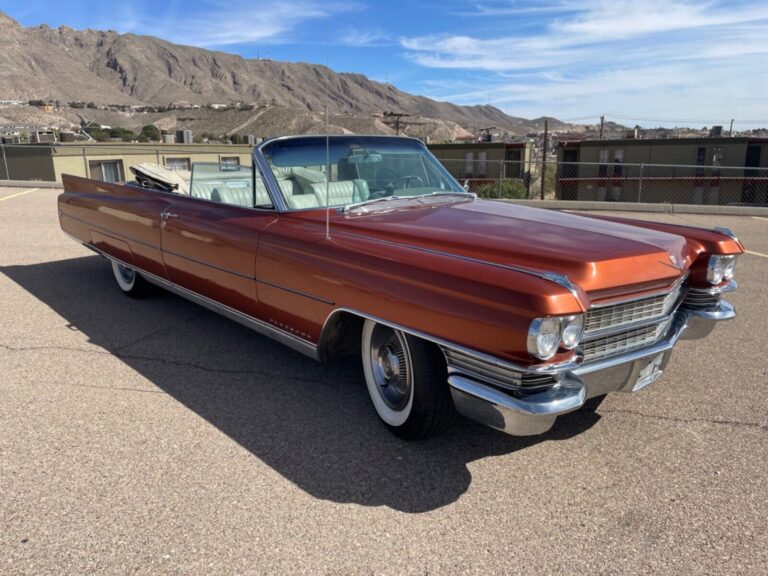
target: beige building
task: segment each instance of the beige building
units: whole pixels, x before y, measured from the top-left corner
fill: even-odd
[[[73,144],[3,146],[0,161],[0,179],[23,180],[61,181],[62,173],[108,181],[123,181],[133,179],[128,167],[141,163],[154,163],[178,170],[189,170],[193,162],[226,163],[247,166],[251,165],[251,147],[246,145],[184,144],[163,145],[136,143],[79,143]]]
[[[525,142],[516,143],[494,142],[472,142],[468,143],[428,144],[428,148],[458,180],[467,179],[495,179],[499,178],[522,179],[530,158],[530,149]]]
[[[704,137],[680,139],[619,140],[560,142],[558,146],[557,197],[562,199],[692,203],[697,204],[765,204],[767,200],[766,186],[768,173],[768,138],[753,138]]]

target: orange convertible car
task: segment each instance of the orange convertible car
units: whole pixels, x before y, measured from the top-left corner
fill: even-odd
[[[110,261],[118,287],[130,296],[142,294],[149,284],[160,286],[227,316],[318,360],[351,353],[360,357],[368,391],[379,418],[403,438],[424,438],[448,426],[457,412],[510,434],[525,435],[545,433],[560,415],[580,408],[589,399],[615,391],[636,391],[659,379],[678,339],[705,337],[717,322],[735,317],[734,307],[720,297],[736,288],[733,265],[743,248],[732,232],[563,213],[479,199],[464,190],[418,140],[398,137],[357,136],[308,136],[271,139],[254,149],[252,168],[226,164],[195,164],[189,179],[149,165],[133,168],[137,181],[117,185],[66,175],[58,206],[62,230]]]

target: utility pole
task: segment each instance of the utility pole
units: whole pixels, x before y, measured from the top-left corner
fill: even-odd
[[[384,112],[384,117],[394,118],[396,133],[398,136],[400,133],[400,126],[401,118],[410,116],[410,114],[403,113],[389,112]]]
[[[603,139],[604,129],[604,125],[605,115],[601,115],[600,118],[600,123],[599,140],[602,141]]]
[[[730,122],[729,135],[729,137],[732,137],[732,135],[734,119],[732,118]]]
[[[544,126],[544,133],[543,144],[542,161],[541,184],[540,199],[544,201],[545,187],[546,160],[548,145],[548,121],[545,117]]]

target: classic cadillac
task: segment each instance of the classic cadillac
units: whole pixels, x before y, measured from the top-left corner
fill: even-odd
[[[389,429],[405,439],[425,438],[444,429],[458,413],[513,435],[543,434],[557,418],[613,391],[635,392],[658,380],[678,339],[707,336],[717,322],[735,317],[734,307],[720,297],[736,288],[733,276],[736,258],[744,249],[732,232],[605,217],[577,215],[479,199],[464,190],[418,140],[399,137],[359,136],[307,136],[270,139],[253,150],[253,168],[224,163],[194,165],[189,179],[156,166],[135,166],[136,181],[118,185],[66,175],[58,205],[61,227],[69,236],[110,260],[118,288],[131,297],[145,294],[149,285],[157,285],[218,312],[317,360],[358,354],[374,410]]]

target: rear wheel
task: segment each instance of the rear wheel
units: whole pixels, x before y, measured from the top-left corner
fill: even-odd
[[[444,359],[439,349],[434,345],[374,321],[366,319],[362,332],[362,362],[368,391],[378,416],[392,432],[404,439],[417,439],[430,437],[444,430],[454,419],[455,411],[447,382],[447,376]]]
[[[111,263],[113,274],[117,284],[121,291],[131,297],[141,297],[145,295],[149,292],[151,285],[134,269],[124,265],[112,259]]]

